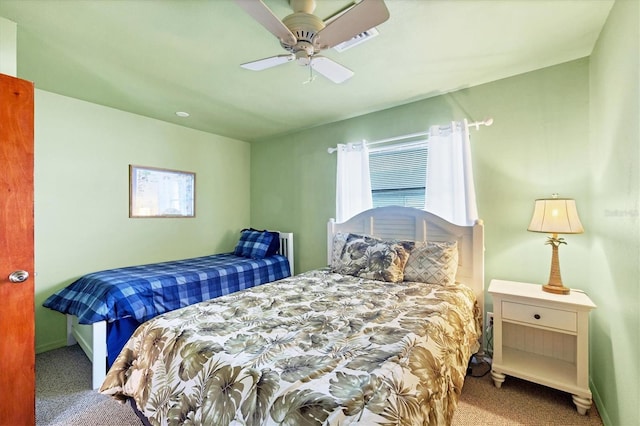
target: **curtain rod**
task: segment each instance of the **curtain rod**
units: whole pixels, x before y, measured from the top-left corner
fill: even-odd
[[[429,130],[424,132],[420,132],[398,136],[369,142],[362,141],[368,146],[408,139],[425,136],[427,136],[430,134]],[[481,121],[477,121],[470,123],[464,118],[464,123],[467,130],[472,127],[475,127],[477,131],[482,126],[491,126],[493,123],[493,118],[488,118]],[[337,147],[330,148],[327,150],[329,154],[333,153],[337,151]]]

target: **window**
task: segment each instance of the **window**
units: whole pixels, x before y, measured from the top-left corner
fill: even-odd
[[[396,205],[424,209],[425,203],[425,193],[427,158],[428,151],[425,144],[404,148],[386,149],[382,148],[377,150],[372,149],[369,154],[369,161],[372,193],[373,207]]]

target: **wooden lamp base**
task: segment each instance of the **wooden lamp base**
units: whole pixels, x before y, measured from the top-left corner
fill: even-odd
[[[543,291],[556,294],[561,294],[565,295],[570,293],[570,288],[565,287],[561,285],[546,284],[542,286]]]
[[[558,248],[560,244],[566,244],[562,238],[557,238],[557,234],[554,235],[548,239],[547,244],[552,245],[552,260],[549,280],[548,284],[542,286],[542,290],[550,293],[566,295],[570,293],[570,288],[568,288],[563,285],[560,272]]]

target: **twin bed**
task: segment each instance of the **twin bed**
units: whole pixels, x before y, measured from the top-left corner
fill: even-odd
[[[114,269],[87,274],[50,296],[43,305],[67,315],[67,345],[78,343],[92,362],[92,388],[98,388],[104,380],[107,371],[129,338],[140,324],[162,313],[287,277],[293,273],[293,234],[244,229],[234,252],[173,261]]]
[[[185,424],[245,425],[450,424],[471,356],[480,349],[484,275],[482,222],[468,227],[456,226],[421,210],[398,207],[384,207],[366,211],[343,223],[328,222],[328,267],[243,290],[160,315],[138,327],[110,369],[99,391],[123,401],[129,400],[145,424]]]

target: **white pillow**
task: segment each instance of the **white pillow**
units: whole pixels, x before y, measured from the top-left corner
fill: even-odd
[[[346,244],[349,233],[345,233],[337,232],[333,237],[332,252],[330,264],[331,268],[335,269],[340,266],[341,262],[342,253]]]
[[[404,270],[404,281],[420,282],[445,286],[454,285],[458,266],[458,256],[457,241],[449,242],[416,242],[416,246],[411,252]]]

